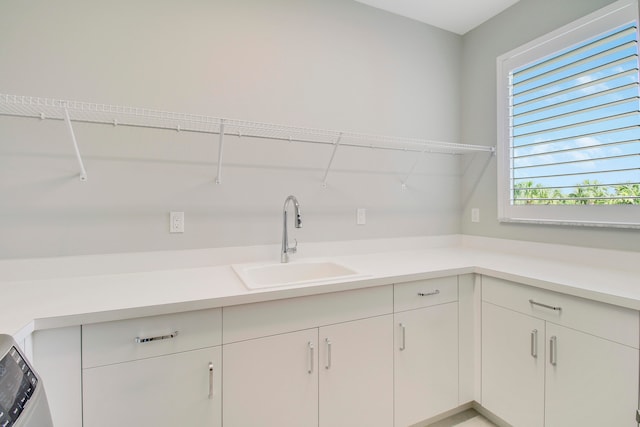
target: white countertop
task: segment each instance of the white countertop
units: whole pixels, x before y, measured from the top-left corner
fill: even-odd
[[[12,334],[19,340],[35,330],[218,307],[352,289],[458,274],[479,273],[629,308],[640,310],[640,253],[593,249],[456,235],[450,236],[300,244],[300,251],[291,262],[317,257],[329,258],[368,276],[336,283],[314,284],[252,291],[245,287],[229,264],[262,261],[277,261],[278,245],[253,247],[129,254],[99,255],[43,259],[0,261],[0,332]]]

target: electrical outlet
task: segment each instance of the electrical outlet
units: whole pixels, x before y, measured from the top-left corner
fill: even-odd
[[[366,209],[362,208],[358,208],[357,211],[357,216],[356,221],[357,225],[365,225],[366,223]]]
[[[184,212],[170,212],[170,230],[169,228],[170,233],[184,233],[185,220],[184,219]]]
[[[471,221],[475,223],[479,223],[480,221],[480,212],[479,208],[472,208],[471,211]]]

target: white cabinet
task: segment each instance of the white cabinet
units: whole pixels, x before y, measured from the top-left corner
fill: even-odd
[[[458,406],[458,322],[457,277],[444,278],[413,282],[395,285],[395,302],[396,310],[407,310],[394,313],[395,329],[395,427],[405,427],[428,419]]]
[[[610,426],[636,427],[635,412],[638,404],[640,317],[639,312],[489,277],[473,282],[472,275],[430,279],[369,288],[260,302],[214,309],[86,325],[75,329],[39,332],[33,336],[33,355],[53,390],[63,391],[55,398],[56,418],[69,420],[70,425],[87,427],[118,426],[263,427],[405,427],[427,422],[474,400],[513,426],[522,427]],[[63,347],[71,350],[58,354],[52,350]]]
[[[164,427],[187,425],[191,427],[221,427],[221,310],[215,309],[110,322],[83,326],[82,349],[83,427],[123,426],[138,427],[143,426]]]
[[[320,379],[319,422],[320,427],[351,427],[356,426],[379,427],[388,427],[393,425],[393,352],[391,347],[393,340],[393,321],[391,315],[387,315],[329,326],[321,327],[319,339],[320,357],[318,370]]]
[[[223,370],[224,394],[223,423],[225,427],[268,426],[279,427],[301,427],[318,425],[318,357],[317,347],[318,333],[317,328],[223,345]]]
[[[285,427],[323,426],[333,427],[361,425],[387,427],[393,424],[393,389],[392,318],[388,315],[323,327],[224,345],[223,351],[224,427],[262,426]]]
[[[636,427],[635,412],[638,406],[639,350],[640,333],[638,312],[487,277],[483,277],[482,332],[482,405],[512,425],[539,427],[561,427],[572,425],[599,427],[604,425]]]
[[[546,334],[547,346],[553,341],[553,363],[547,363],[546,376],[545,427],[584,426],[605,426],[636,427],[635,412],[638,406],[638,349],[623,345],[596,336],[547,322]]]
[[[387,427],[393,424],[393,344],[392,286],[266,302],[225,308],[223,359],[223,379],[224,387],[223,414],[225,427],[242,427],[258,425],[266,427],[295,427],[314,426],[329,427],[352,426]]]
[[[514,426],[525,427],[540,427],[544,425],[545,322],[539,319],[484,302],[482,306],[482,406],[500,417]]]

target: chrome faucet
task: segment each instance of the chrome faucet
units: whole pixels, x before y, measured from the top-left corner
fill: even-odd
[[[284,203],[283,212],[283,232],[282,239],[281,262],[286,264],[289,260],[289,254],[296,253],[297,249],[297,240],[294,239],[295,243],[295,246],[289,248],[287,225],[287,207],[290,201],[293,202],[295,214],[295,219],[294,224],[296,228],[302,228],[302,222],[300,208],[298,201],[295,196],[291,195],[286,198]]]

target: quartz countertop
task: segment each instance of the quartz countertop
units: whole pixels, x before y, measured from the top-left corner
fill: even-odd
[[[640,253],[504,240],[469,236],[455,235],[449,236],[369,240],[365,241],[310,243],[300,243],[300,253],[292,257],[291,263],[317,258],[331,259],[364,275],[352,279],[252,290],[248,289],[232,269],[231,264],[258,262],[277,262],[278,245],[244,248],[233,248],[83,256],[73,257],[0,261],[0,332],[11,334],[19,340],[36,330],[219,307],[346,290],[453,275],[472,273],[482,274],[633,309],[640,310]]]

